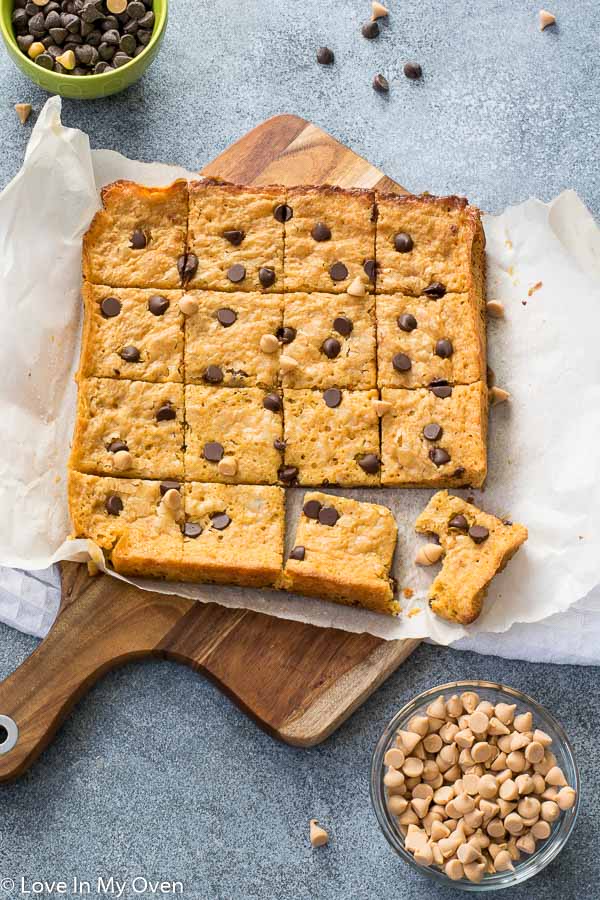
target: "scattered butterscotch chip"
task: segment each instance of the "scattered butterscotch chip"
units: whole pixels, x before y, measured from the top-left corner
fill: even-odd
[[[543,284],[541,280],[530,287],[528,291],[528,296],[530,297],[536,292],[542,288]]]
[[[99,574],[101,570],[96,563],[92,560],[88,560],[87,565],[87,569],[89,577],[93,577]]]
[[[179,301],[179,307],[182,314],[186,316],[190,316],[195,315],[198,311],[198,302],[190,295],[184,294]]]
[[[69,71],[73,70],[75,67],[77,62],[73,50],[69,49],[57,57],[56,58],[56,62],[63,66],[63,67]]]
[[[555,15],[543,9],[539,11],[539,22],[541,32],[546,28],[556,23],[556,19]]]
[[[443,554],[443,550],[440,544],[429,543],[420,547],[415,557],[416,564],[423,566],[429,566],[438,562]]]
[[[113,463],[116,469],[120,471],[125,471],[131,467],[133,463],[133,457],[128,451],[123,449],[114,453],[113,458]]]
[[[377,399],[372,400],[376,413],[380,418],[389,413],[392,408],[392,404],[387,401]]]
[[[231,456],[224,456],[219,462],[217,468],[221,475],[231,477],[235,475],[238,468],[236,459]]]
[[[371,17],[373,21],[378,20],[376,19],[387,17],[389,13],[388,9],[381,3],[376,0],[373,0],[372,5],[372,13]]]
[[[164,494],[162,498],[162,502],[166,508],[173,512],[178,512],[182,507],[182,499],[180,490],[173,488],[169,488]]]
[[[28,103],[17,103],[14,108],[22,125],[26,123],[31,113],[32,109],[32,105]]]
[[[357,297],[364,297],[366,294],[366,289],[364,284],[360,277],[361,276],[356,276],[347,289],[347,293],[352,296]]]
[[[267,334],[262,335],[259,342],[260,350],[265,353],[270,354],[277,352],[280,346],[279,341],[275,335],[267,333]]]
[[[298,361],[289,355],[283,354],[280,358],[280,369],[283,374],[294,370],[298,365]]]
[[[316,847],[327,845],[329,838],[328,832],[319,825],[316,819],[310,819],[310,841],[312,846]]]
[[[128,0],[106,0],[106,4],[108,11],[114,15],[119,15],[125,12],[128,4]]]
[[[500,403],[505,402],[509,400],[511,396],[509,392],[497,386],[493,386],[489,392],[489,398],[490,406],[494,406]]]
[[[493,318],[504,318],[505,312],[504,306],[502,302],[498,301],[488,301],[486,304],[486,311],[489,316]]]

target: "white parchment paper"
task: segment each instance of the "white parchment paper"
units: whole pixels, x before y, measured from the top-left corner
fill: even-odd
[[[331,491],[385,504],[394,511],[400,530],[394,573],[399,582],[404,615],[396,619],[283,593],[224,587],[136,582],[143,587],[358,632],[366,631],[385,638],[428,637],[445,644],[461,639],[464,646],[473,646],[477,633],[513,632],[517,623],[535,623],[563,613],[579,600],[582,604],[600,580],[598,537],[600,530],[600,356],[596,346],[600,309],[600,232],[575,193],[565,192],[549,206],[533,199],[485,220],[488,249],[488,298],[503,300],[507,318],[489,323],[489,360],[498,384],[511,391],[512,401],[491,410],[488,480],[484,492],[467,491],[483,509],[528,525],[530,540],[492,585],[483,615],[467,630],[438,619],[426,607],[427,588],[437,568],[419,570],[412,562],[421,538],[413,533],[413,523],[432,491],[390,490]],[[3,299],[3,324],[0,333],[0,503],[0,564],[22,570],[44,570],[56,560],[85,557],[86,541],[65,542],[69,529],[65,476],[75,405],[73,374],[79,355],[81,238],[99,204],[98,187],[122,177],[148,184],[165,184],[188,173],[175,167],[131,161],[112,151],[91,151],[86,135],[60,125],[60,99],[51,97],[38,118],[21,171],[0,196],[0,294]],[[56,608],[58,592],[55,574],[44,572],[30,582],[22,573],[0,572],[0,618],[38,634],[45,632]],[[288,523],[292,531],[304,491],[289,491]],[[558,623],[552,640],[560,642],[563,630]]]

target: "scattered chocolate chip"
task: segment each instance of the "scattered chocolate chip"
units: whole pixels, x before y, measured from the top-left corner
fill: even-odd
[[[117,299],[113,297],[107,297],[102,300],[100,305],[101,313],[104,318],[110,318],[118,316],[121,312],[122,306],[121,302]]]
[[[342,394],[340,390],[336,388],[330,388],[325,390],[323,394],[323,398],[326,405],[330,408],[337,408],[341,404],[342,400]]]
[[[244,230],[228,230],[223,232],[223,237],[230,243],[234,246],[239,246],[243,241],[246,236]]]
[[[452,386],[448,382],[440,379],[431,382],[429,386],[430,391],[437,397],[441,399],[449,398],[452,394]]]
[[[264,288],[266,288],[274,284],[276,277],[275,271],[271,268],[267,267],[260,267],[259,270],[258,275],[260,283]]]
[[[336,358],[339,354],[341,350],[341,345],[339,341],[335,338],[327,338],[323,343],[321,347],[321,351],[330,359]]]
[[[411,332],[417,328],[417,321],[414,315],[406,313],[399,316],[397,320],[398,327],[405,332]]]
[[[205,370],[202,377],[205,382],[212,384],[220,384],[223,380],[223,373],[220,367],[215,365],[209,365]]]
[[[148,300],[148,308],[151,313],[156,316],[162,316],[167,310],[170,304],[169,300],[163,296],[155,295]]]
[[[183,284],[187,284],[196,273],[198,268],[198,259],[196,255],[192,253],[188,253],[180,256],[177,264],[178,272]]]
[[[277,451],[282,452],[286,449],[287,445],[285,441],[278,438],[276,438],[273,443],[273,446]]]
[[[280,204],[275,207],[273,214],[275,219],[280,223],[284,223],[290,220],[293,216],[293,209],[286,204]]]
[[[375,21],[369,21],[364,24],[361,29],[362,36],[367,39],[371,40],[379,36],[380,30],[378,23]]]
[[[333,329],[340,334],[345,337],[349,336],[353,330],[353,323],[351,319],[347,317],[343,316],[339,316],[334,319],[333,324]]]
[[[331,527],[335,525],[340,517],[340,515],[334,507],[328,506],[322,506],[318,514],[318,520],[321,524],[326,525]]]
[[[375,91],[382,93],[387,93],[389,90],[389,83],[387,79],[381,74],[376,74],[373,80],[372,85]]]
[[[131,248],[136,250],[143,249],[147,246],[147,238],[145,233],[141,229],[137,229],[133,231],[130,240],[130,244]]]
[[[305,503],[303,507],[303,511],[304,515],[311,519],[318,520],[320,512],[322,508],[322,504],[317,500],[310,500]]]
[[[107,447],[108,451],[112,453],[116,453],[122,451],[128,451],[128,446],[126,442],[120,439],[114,439]]]
[[[465,473],[465,468],[461,466],[458,466],[452,474],[452,477],[461,478]]]
[[[163,496],[170,490],[181,491],[181,485],[179,482],[172,480],[166,480],[161,482],[159,488],[161,496]]]
[[[439,298],[443,297],[446,293],[446,286],[439,282],[434,282],[424,289],[423,293],[428,296],[435,298]]]
[[[140,352],[135,346],[131,345],[127,345],[121,349],[119,354],[122,359],[127,362],[135,363],[140,361]]]
[[[429,456],[432,462],[438,467],[447,463],[451,460],[450,455],[444,449],[440,448],[434,448],[429,451]]]
[[[460,531],[467,532],[469,528],[468,522],[465,516],[461,514],[458,514],[450,519],[448,523],[448,527]]]
[[[440,439],[443,433],[443,429],[439,424],[435,423],[427,424],[423,429],[423,435],[427,440],[431,441],[435,441]]]
[[[407,62],[403,68],[404,74],[408,79],[413,80],[419,80],[422,76],[422,68],[420,64],[412,62]]]
[[[334,54],[332,50],[327,47],[320,47],[317,51],[316,57],[319,64],[324,65],[329,65],[333,64],[334,60]]]
[[[217,310],[216,317],[219,323],[224,327],[229,327],[234,324],[237,319],[237,313],[233,310],[229,308],[221,308]]]
[[[376,454],[367,454],[357,460],[359,466],[368,474],[377,474],[380,468],[380,461]]]
[[[469,528],[468,533],[471,538],[476,544],[480,544],[484,542],[489,536],[489,530],[484,526],[474,525]]]
[[[168,402],[160,407],[159,408],[156,413],[156,421],[163,421],[174,420],[176,417],[176,411],[170,402]]]
[[[366,259],[363,264],[363,269],[365,273],[371,282],[375,282],[376,278],[376,261],[372,259]]]
[[[436,342],[435,349],[435,354],[440,357],[445,359],[451,357],[453,353],[453,347],[452,342],[448,339],[441,339]]]
[[[296,546],[291,550],[289,558],[295,560],[302,561],[305,557],[305,548],[302,546]]]
[[[123,502],[119,495],[115,493],[111,493],[106,497],[105,506],[106,511],[109,515],[118,516],[124,507]]]
[[[263,400],[263,405],[265,409],[274,413],[281,411],[282,407],[282,402],[280,396],[276,393],[270,393],[265,396]]]
[[[329,227],[324,223],[318,222],[314,226],[311,232],[312,238],[317,242],[323,242],[327,241],[331,239],[331,231]]]
[[[412,365],[410,358],[406,354],[402,353],[398,353],[393,357],[392,362],[393,368],[397,371],[401,373],[407,372],[411,369]]]
[[[193,539],[198,538],[201,534],[203,530],[202,526],[200,524],[193,522],[185,522],[182,529],[183,536]]]
[[[340,261],[336,262],[330,267],[329,272],[331,279],[335,282],[342,281],[348,277],[348,268]]]
[[[233,264],[228,270],[226,274],[228,279],[233,283],[238,283],[244,280],[246,276],[246,270],[244,266],[240,264]]]
[[[224,447],[218,442],[209,442],[204,445],[203,454],[204,459],[209,462],[218,462],[224,457]]]
[[[394,246],[397,252],[402,253],[407,253],[412,251],[414,244],[411,235],[404,232],[400,232],[395,235],[394,240]]]
[[[277,339],[283,344],[289,344],[293,342],[296,337],[297,333],[296,329],[290,326],[282,326],[277,329],[276,334]]]
[[[297,467],[289,465],[283,465],[278,470],[278,479],[288,486],[294,484],[297,480],[299,470]]]
[[[231,518],[224,512],[217,513],[210,513],[211,524],[214,529],[221,531],[226,529],[231,523]]]

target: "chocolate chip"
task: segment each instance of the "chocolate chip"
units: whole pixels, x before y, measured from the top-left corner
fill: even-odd
[[[186,253],[179,257],[177,265],[179,275],[184,285],[196,274],[198,267],[198,259],[196,255],[192,253]]]
[[[239,246],[243,241],[246,235],[243,230],[228,230],[223,232],[223,237],[230,243],[234,246]]]
[[[281,411],[282,407],[282,402],[280,396],[276,393],[270,393],[265,396],[263,400],[263,404],[264,408],[270,411],[275,413]]]
[[[223,382],[223,373],[220,367],[215,365],[209,365],[205,370],[202,377],[205,382],[212,384],[217,384]]]
[[[375,282],[376,276],[376,261],[372,259],[366,259],[363,264],[363,269],[365,273],[371,282]]]
[[[304,515],[311,519],[318,520],[320,512],[322,508],[322,504],[317,500],[308,500],[303,507],[303,511]]]
[[[347,267],[340,261],[336,262],[330,267],[329,272],[331,279],[336,282],[344,280],[348,277],[348,272]]]
[[[295,560],[302,561],[305,557],[305,548],[302,546],[296,546],[291,550],[289,558]]]
[[[224,448],[219,442],[209,442],[204,445],[203,454],[204,459],[209,462],[218,462],[224,457]]]
[[[156,316],[162,316],[166,312],[171,302],[163,296],[155,295],[148,300],[148,308],[151,313]]]
[[[424,427],[422,433],[425,438],[430,441],[435,441],[440,439],[443,433],[443,429],[439,424],[435,423],[431,423]]]
[[[406,313],[399,316],[397,320],[398,327],[405,332],[410,332],[416,329],[418,324],[416,319],[414,315]]]
[[[160,407],[159,408],[156,413],[156,421],[163,421],[174,420],[176,417],[176,411],[170,402],[168,402]]]
[[[161,497],[163,496],[170,490],[181,491],[181,485],[179,482],[172,480],[166,480],[161,482],[159,488]]]
[[[219,513],[210,513],[211,524],[214,529],[221,531],[226,529],[230,525],[232,520],[225,512]]]
[[[317,51],[316,57],[319,64],[324,65],[329,65],[333,64],[334,60],[334,54],[332,50],[327,47],[320,47]]]
[[[120,50],[129,56],[133,55],[137,46],[137,42],[135,36],[132,34],[124,34],[120,39],[119,46]]]
[[[423,293],[428,296],[435,298],[439,298],[443,297],[446,293],[446,286],[439,282],[434,282],[424,289]]]
[[[339,354],[341,350],[341,345],[339,341],[335,338],[327,338],[323,343],[321,347],[321,351],[330,359],[336,358]]]
[[[387,93],[389,90],[389,83],[387,79],[381,74],[377,74],[374,78],[372,84],[374,90],[380,93]]]
[[[434,464],[438,467],[447,463],[451,460],[450,455],[444,449],[440,448],[434,448],[429,451],[429,457]]]
[[[276,332],[276,336],[282,344],[289,344],[293,342],[296,337],[297,333],[296,329],[292,327],[288,326],[280,326]]]
[[[460,531],[467,532],[469,528],[468,522],[465,516],[461,514],[458,514],[450,519],[448,523],[448,527]]]
[[[417,80],[422,77],[422,68],[420,64],[412,62],[407,62],[403,68],[404,74],[408,79],[413,80]]]
[[[441,399],[449,398],[452,394],[452,386],[447,383],[449,382],[439,379],[431,382],[429,386],[430,391],[437,397]]]
[[[411,235],[404,232],[400,232],[395,235],[394,240],[394,246],[397,252],[402,253],[407,253],[412,251],[414,244]]]
[[[275,207],[273,214],[275,219],[280,223],[284,223],[290,220],[293,216],[293,209],[286,204],[280,204]]]
[[[484,526],[474,525],[469,528],[468,533],[469,535],[476,544],[480,544],[484,542],[489,536],[489,530]]]
[[[342,400],[342,394],[340,390],[336,388],[331,388],[324,391],[323,396],[324,401],[326,405],[330,408],[337,408],[341,404]]]
[[[260,267],[258,274],[259,280],[261,285],[266,288],[270,286],[275,282],[276,278],[275,272],[272,268],[266,267]]]
[[[200,524],[193,522],[186,522],[183,526],[182,531],[183,535],[191,539],[195,539],[199,537],[203,530],[202,526]]]
[[[240,264],[234,264],[228,269],[227,274],[227,278],[233,283],[238,283],[244,280],[246,276],[246,270],[244,266]]]
[[[365,38],[370,40],[375,38],[379,35],[380,31],[379,24],[375,21],[369,21],[364,24],[361,29],[361,33]]]
[[[351,319],[347,317],[343,316],[339,316],[334,319],[333,324],[333,329],[343,336],[347,337],[352,333],[353,329],[353,323]]]
[[[116,453],[122,451],[128,451],[128,446],[126,442],[120,439],[114,439],[107,447],[108,451],[112,453]]]
[[[312,238],[317,242],[322,242],[327,241],[331,239],[331,231],[329,227],[324,223],[318,222],[314,226],[311,232]]]
[[[234,324],[237,319],[237,313],[233,310],[229,308],[221,308],[217,310],[216,317],[219,323],[224,327],[229,327]]]
[[[145,233],[140,229],[133,230],[130,240],[130,244],[131,248],[137,250],[144,249],[147,245],[147,237]]]
[[[287,445],[285,441],[278,438],[276,438],[273,443],[273,446],[277,451],[282,452],[286,449]]]
[[[111,493],[106,497],[105,504],[105,508],[107,513],[112,516],[118,516],[124,507],[123,502],[119,495],[115,493]]]
[[[140,352],[135,346],[131,345],[127,345],[121,349],[119,354],[122,359],[127,362],[135,363],[140,361]]]
[[[448,339],[441,339],[436,342],[435,349],[435,354],[440,357],[445,359],[451,357],[453,353],[453,347],[452,342]]]
[[[110,318],[118,316],[121,312],[122,306],[121,302],[117,299],[113,297],[107,297],[102,300],[100,305],[101,313],[104,318]]]
[[[331,527],[335,525],[340,517],[340,515],[334,507],[328,506],[322,506],[318,514],[318,520],[321,524],[326,525]]]
[[[289,465],[283,465],[278,470],[278,479],[288,486],[296,483],[299,471],[297,467]]]
[[[51,72],[54,68],[58,72],[60,68],[63,75],[66,71],[59,64],[54,62],[53,58],[48,52],[44,52],[37,56],[35,60],[35,64]]]
[[[410,358],[406,354],[402,353],[398,353],[393,357],[392,362],[393,368],[397,371],[401,373],[407,372],[411,369],[412,365]]]
[[[359,466],[368,474],[377,474],[380,468],[380,461],[377,455],[370,453],[357,460]]]

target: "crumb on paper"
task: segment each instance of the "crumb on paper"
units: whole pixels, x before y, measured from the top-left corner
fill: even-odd
[[[414,592],[412,589],[407,587],[408,588],[404,588],[402,592],[404,597],[408,599],[409,599],[413,596]]]
[[[541,281],[540,281],[535,284],[529,288],[528,292],[528,296],[531,297],[534,293],[542,288],[543,284]]]
[[[408,617],[411,618],[415,616],[421,612],[422,611],[421,609],[417,607],[413,607],[407,614]]]

